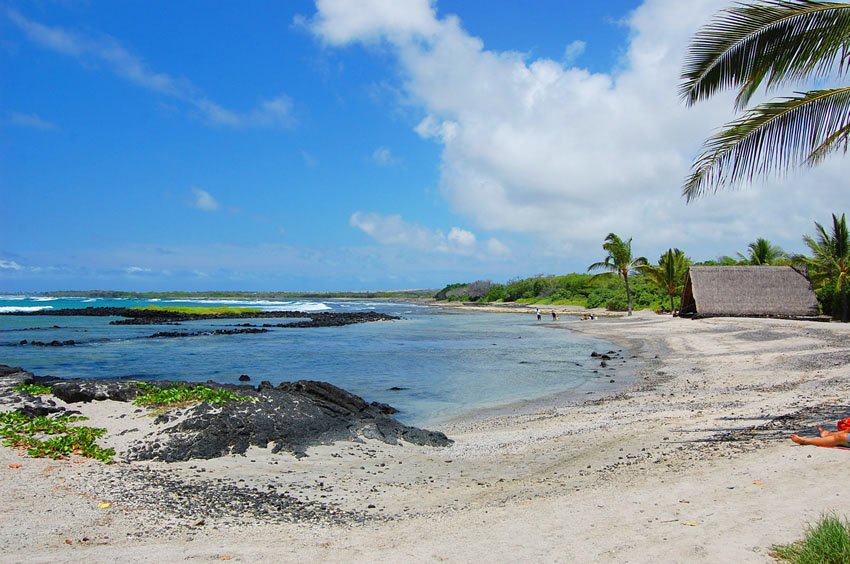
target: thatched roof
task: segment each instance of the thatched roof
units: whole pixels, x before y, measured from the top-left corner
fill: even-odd
[[[810,282],[804,272],[787,266],[712,266],[708,267],[691,267],[686,275],[685,284],[680,314],[700,317],[723,316],[748,317],[783,317],[790,318],[818,316],[818,303]]]

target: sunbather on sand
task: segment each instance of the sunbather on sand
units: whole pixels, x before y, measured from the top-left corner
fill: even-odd
[[[807,438],[792,434],[790,438],[794,442],[800,445],[811,445],[825,447],[846,446],[850,446],[850,439],[848,436],[848,424],[844,423],[848,420],[841,420],[838,424],[838,431],[827,431],[820,425],[817,427],[821,437]]]

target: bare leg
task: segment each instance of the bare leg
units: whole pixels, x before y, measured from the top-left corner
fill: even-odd
[[[848,446],[848,432],[828,432],[828,434],[820,437],[814,438],[801,437],[795,434],[791,436],[791,440],[797,444],[802,445],[810,445],[826,447],[843,446]]]

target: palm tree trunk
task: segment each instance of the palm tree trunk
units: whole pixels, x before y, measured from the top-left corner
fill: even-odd
[[[627,315],[630,316],[632,315],[632,299],[631,295],[629,282],[628,277],[628,273],[624,271],[623,276],[625,281],[625,285],[627,297],[628,311]]]
[[[674,306],[674,294],[670,294],[671,307],[670,310],[671,314],[675,311]]]
[[[841,321],[845,323],[848,322],[848,302],[846,280],[846,276],[841,282],[840,290],[841,296],[842,312]]]

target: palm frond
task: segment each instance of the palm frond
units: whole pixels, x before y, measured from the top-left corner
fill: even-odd
[[[812,151],[805,163],[810,166],[814,166],[818,164],[830,154],[841,149],[846,153],[848,149],[848,144],[850,141],[850,123],[839,129],[829,136],[817,147]]]
[[[680,93],[688,105],[709,97],[721,89],[740,88],[737,99],[738,108],[743,108],[762,83],[769,87],[804,79],[828,76],[835,71],[840,75],[847,73],[848,53],[850,49],[850,4],[824,1],[804,0],[769,0],[763,2],[737,5],[721,12],[694,36],[684,63]]]
[[[688,202],[701,195],[711,185],[715,192],[720,186],[734,184],[742,180],[751,180],[757,174],[787,170],[792,166],[811,161],[812,154],[837,132],[850,126],[850,87],[816,90],[762,104],[748,111],[740,118],[730,123],[706,142],[704,151],[695,161],[683,188],[683,194]]]

